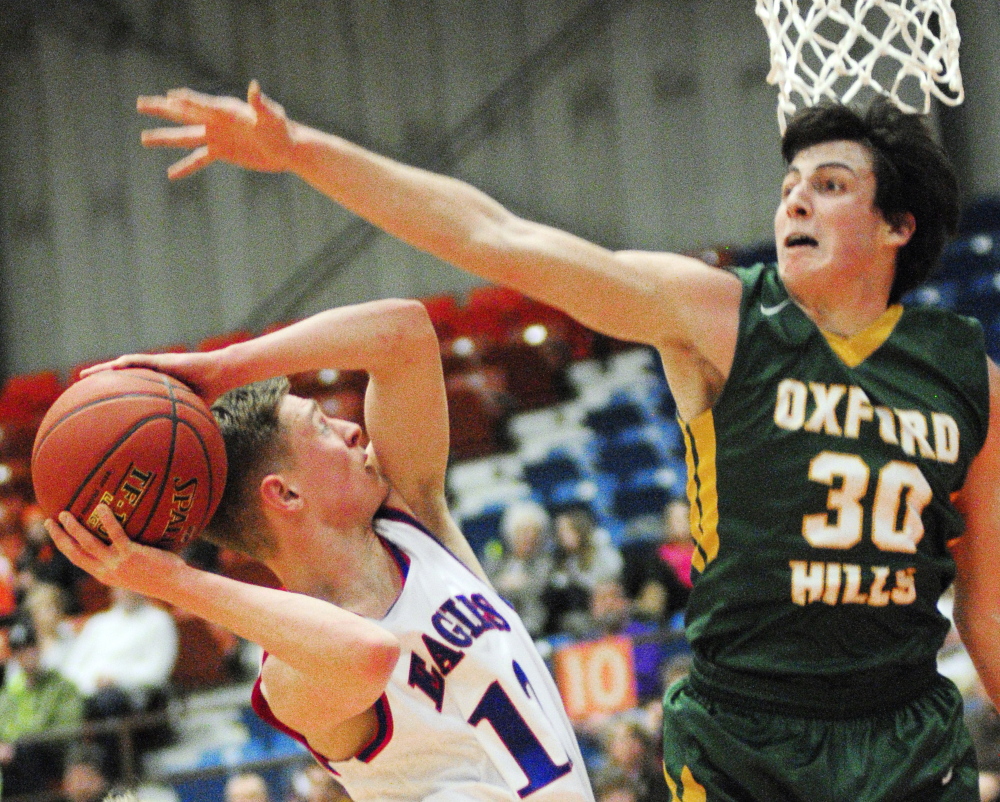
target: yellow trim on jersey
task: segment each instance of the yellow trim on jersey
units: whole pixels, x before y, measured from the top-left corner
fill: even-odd
[[[707,798],[706,789],[695,780],[689,767],[685,765],[682,769],[681,780],[681,793],[678,795],[678,786],[663,767],[664,776],[671,794],[671,802],[706,802]]]
[[[719,518],[716,464],[716,443],[713,414],[710,408],[683,426],[687,469],[687,492],[691,513],[691,530],[696,546],[692,559],[693,566],[700,572],[718,555],[719,546],[718,525]]]
[[[832,350],[846,365],[852,368],[857,367],[885,342],[891,334],[903,313],[904,309],[901,304],[894,304],[866,329],[848,337],[821,330]]]

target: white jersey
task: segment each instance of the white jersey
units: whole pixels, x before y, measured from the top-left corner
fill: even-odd
[[[590,802],[594,799],[580,750],[552,678],[521,621],[505,602],[412,518],[395,510],[383,510],[375,520],[375,530],[398,561],[404,586],[397,601],[379,623],[401,641],[401,655],[383,696],[376,705],[380,725],[376,737],[351,760],[332,762],[312,750],[318,761],[336,775],[354,800],[446,802],[471,801]],[[254,690],[254,707],[265,720],[309,744],[275,719],[258,688]]]

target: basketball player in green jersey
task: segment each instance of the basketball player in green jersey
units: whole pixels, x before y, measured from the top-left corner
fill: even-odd
[[[936,603],[954,579],[956,623],[991,698],[1000,703],[1000,586],[994,569],[1000,546],[1000,371],[986,356],[979,324],[948,312],[900,306],[900,297],[927,278],[957,217],[957,189],[951,167],[920,121],[881,101],[862,115],[835,104],[804,110],[790,124],[782,145],[788,165],[775,217],[778,265],[726,272],[676,254],[609,251],[572,235],[519,218],[468,184],[391,161],[338,138],[294,122],[253,83],[246,103],[182,90],[139,100],[138,110],[182,125],[145,132],[145,145],[193,148],[167,172],[178,179],[220,159],[252,170],[292,172],[334,200],[400,239],[461,268],[563,309],[594,330],[657,347],[685,431],[696,555],[686,629],[696,658],[691,676],[670,688],[665,698],[664,769],[675,799],[690,802],[978,800],[975,760],[956,688],[935,671],[935,655],[948,627]]]

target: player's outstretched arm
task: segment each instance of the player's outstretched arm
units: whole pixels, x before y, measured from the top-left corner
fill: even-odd
[[[337,137],[288,120],[282,108],[262,95],[254,82],[246,103],[230,98],[217,98],[182,90],[138,100],[139,111],[181,124],[181,128],[146,131],[142,141],[148,146],[186,147],[194,150],[169,170],[170,177],[182,177],[218,159],[252,169],[291,171],[335,201],[403,241],[481,277],[511,287],[565,311],[592,329],[623,339],[648,343],[661,348],[696,349],[698,356],[725,374],[729,355],[719,329],[727,325],[735,330],[740,284],[734,277],[689,258],[672,254],[616,253],[567,233],[520,218],[469,184],[393,161]]]
[[[66,512],[45,524],[56,545],[72,562],[105,584],[127,588],[194,613],[260,646],[311,683],[324,689],[323,695],[314,697],[314,705],[321,706],[331,726],[352,719],[368,709],[382,694],[398,657],[400,644],[394,636],[373,622],[316,598],[248,584],[190,567],[178,555],[130,541],[109,509],[102,504],[96,509],[111,542],[98,539]]]
[[[1000,710],[1000,584],[996,579],[996,563],[1000,550],[1000,457],[1000,369],[990,360],[990,420],[987,441],[972,465],[958,500],[959,507],[965,518],[966,530],[952,550],[957,563],[955,614],[956,625],[986,690],[995,706]]]

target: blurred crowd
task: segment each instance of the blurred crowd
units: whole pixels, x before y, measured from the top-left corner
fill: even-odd
[[[92,582],[55,548],[42,524],[43,515],[35,505],[26,505],[19,516],[21,545],[11,560],[9,547],[0,552],[2,623],[6,633],[6,654],[0,669],[0,790],[3,799],[57,790],[67,799],[76,800],[75,787],[85,783],[88,770],[113,783],[123,772],[120,740],[112,727],[91,726],[133,714],[152,714],[165,709],[170,691],[170,679],[178,654],[178,629],[171,613],[130,591],[100,589],[95,598]],[[150,715],[150,725],[135,728],[136,746],[141,749],[159,745],[166,738],[166,725]]]

